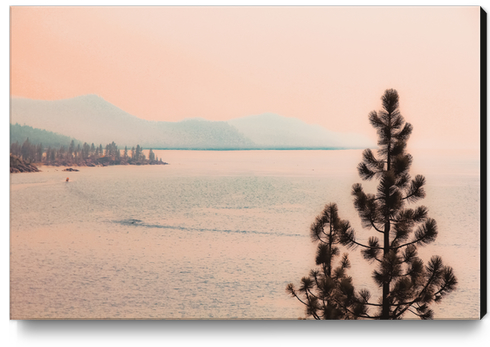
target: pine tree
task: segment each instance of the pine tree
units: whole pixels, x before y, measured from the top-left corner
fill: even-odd
[[[21,150],[22,159],[27,162],[31,163],[33,159],[32,152],[32,146],[29,140],[29,138],[27,138],[22,145]]]
[[[65,147],[63,146],[61,146],[58,151],[57,157],[62,160],[65,159]]]
[[[20,143],[19,145],[18,141],[15,141],[15,142],[11,144],[11,148],[10,152],[13,154],[17,156],[21,156],[21,152],[22,154]]]
[[[85,142],[83,145],[82,153],[82,157],[83,159],[87,159],[89,157],[90,153],[90,149],[91,149],[90,145],[89,145]]]
[[[42,143],[40,143],[36,146],[35,147],[35,157],[34,161],[38,163],[40,163],[42,162],[43,154],[44,153]]]
[[[364,150],[362,162],[357,167],[360,177],[364,180],[379,180],[376,194],[365,193],[361,184],[354,184],[352,190],[355,207],[361,219],[362,227],[381,234],[381,240],[374,236],[369,237],[367,245],[356,241],[354,229],[347,227],[348,222],[340,222],[345,226],[338,229],[338,241],[349,248],[360,247],[362,255],[369,263],[377,262],[378,266],[372,277],[382,292],[379,301],[369,303],[370,293],[366,290],[355,292],[354,287],[350,288],[351,297],[340,296],[341,291],[334,292],[328,303],[335,302],[345,313],[342,318],[401,319],[408,311],[422,319],[433,319],[433,312],[429,306],[457,288],[457,281],[452,268],[443,264],[441,257],[433,256],[426,265],[417,255],[417,246],[423,246],[434,241],[438,233],[436,221],[428,216],[428,210],[425,206],[407,207],[425,197],[425,179],[421,174],[412,179],[409,172],[413,157],[406,152],[406,143],[412,131],[412,124],[406,123],[399,111],[399,96],[395,89],[386,90],[382,98],[383,109],[378,113],[374,111],[370,113],[369,120],[379,135],[377,156],[369,149]],[[286,290],[292,293],[290,284]],[[307,308],[313,305],[308,300]],[[335,279],[326,272],[325,276]],[[326,230],[322,225],[320,232]]]
[[[46,157],[45,162],[49,164],[51,160],[52,156],[53,149],[52,151],[51,146],[48,146],[47,150],[46,151]]]
[[[71,159],[72,157],[72,155],[75,150],[75,145],[74,140],[72,140],[68,148],[68,158]]]
[[[347,253],[343,255],[340,261],[335,260],[339,255],[338,244],[346,245],[350,243],[350,239],[344,236],[349,234],[351,228],[348,222],[340,219],[338,215],[338,209],[336,204],[328,204],[310,227],[310,235],[313,241],[318,243],[316,262],[318,269],[312,270],[308,276],[302,278],[300,288],[296,289],[292,283],[287,286],[286,291],[306,306],[306,316],[318,319],[356,319],[365,315],[365,307],[354,300],[354,290],[351,277],[346,276],[346,269],[351,268]],[[338,264],[334,268],[334,263]]]

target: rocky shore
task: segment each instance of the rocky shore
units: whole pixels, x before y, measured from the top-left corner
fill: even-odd
[[[102,166],[125,165],[168,165],[168,163],[158,160],[139,159],[141,160],[125,159],[115,160],[109,157],[102,157],[95,159],[89,159],[77,161],[69,160],[57,160],[53,162],[43,163],[43,165],[55,166],[59,167],[60,166],[70,167],[62,171],[80,171],[71,167],[71,166],[81,167],[86,166],[91,167]],[[34,165],[25,161],[16,155],[10,154],[10,173],[31,172],[37,172],[41,171]]]
[[[54,166],[75,167],[91,167],[102,166],[125,165],[168,165],[168,163],[161,161],[144,159],[136,160],[130,158],[126,159],[116,159],[109,157],[102,157],[98,158],[92,158],[76,160],[66,160],[66,159],[51,161],[42,164],[45,165]]]
[[[28,163],[20,158],[11,154],[10,155],[10,173],[31,172],[38,172],[40,171],[37,167],[30,163]]]

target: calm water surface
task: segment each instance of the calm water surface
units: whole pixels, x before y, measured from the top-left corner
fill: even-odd
[[[52,318],[95,319],[107,318],[122,319],[296,319],[304,316],[303,306],[285,294],[286,283],[299,281],[314,265],[315,245],[309,240],[309,226],[326,203],[337,201],[341,217],[350,220],[360,240],[366,239],[373,234],[362,230],[350,196],[351,184],[361,182],[355,169],[361,158],[361,151],[155,151],[169,166],[123,166],[96,168],[81,167],[79,172],[62,172],[60,168],[42,167],[43,173],[11,174],[11,318],[16,319],[48,319]],[[445,263],[453,267],[459,282],[458,290],[434,307],[436,319],[476,319],[479,315],[479,282],[480,182],[478,153],[465,151],[448,153],[423,151],[415,154],[411,175],[422,173],[427,179],[427,197],[420,203],[429,207],[429,215],[438,221],[439,235],[436,242],[418,250],[425,262],[434,254],[441,255]],[[370,278],[373,268],[360,257],[358,249],[351,252],[352,274],[357,289],[368,288],[376,298],[379,292]],[[363,183],[373,193],[375,185]]]

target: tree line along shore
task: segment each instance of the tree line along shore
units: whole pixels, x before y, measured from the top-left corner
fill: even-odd
[[[10,149],[10,173],[27,172],[36,172],[40,171],[36,165],[63,166],[88,166],[92,167],[99,166],[122,165],[164,165],[168,164],[156,156],[152,149],[149,150],[148,159],[143,152],[143,148],[138,145],[129,149],[125,146],[124,150],[120,150],[114,142],[107,144],[104,149],[102,145],[96,146],[93,143],[90,145],[86,143],[76,145],[73,139],[68,147],[62,145],[56,148],[51,146],[45,147],[40,143],[36,144],[30,142],[28,137],[20,146],[18,141],[12,143]]]

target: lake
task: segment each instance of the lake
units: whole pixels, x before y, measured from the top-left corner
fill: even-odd
[[[314,267],[316,245],[309,239],[309,227],[326,203],[338,203],[340,217],[350,221],[360,241],[365,240],[373,233],[362,229],[350,195],[352,184],[362,182],[368,192],[375,192],[375,184],[360,181],[356,169],[362,150],[313,151],[156,151],[156,155],[171,165],[146,166],[79,167],[80,172],[63,172],[61,168],[41,166],[41,173],[11,174],[10,209],[10,267],[11,319],[296,319],[304,316],[303,306],[285,293],[285,284],[292,282],[298,286],[300,279]],[[429,216],[438,221],[439,235],[435,242],[418,250],[424,262],[437,253],[442,256],[444,263],[453,267],[459,283],[457,290],[433,306],[436,319],[478,319],[480,301],[480,164],[478,151],[420,151],[410,151],[414,156],[411,175],[422,174],[427,178],[427,197],[419,202],[429,208]],[[349,251],[352,267],[349,272],[357,289],[369,288],[374,299],[379,293],[370,276],[375,267],[362,259],[359,249]]]

